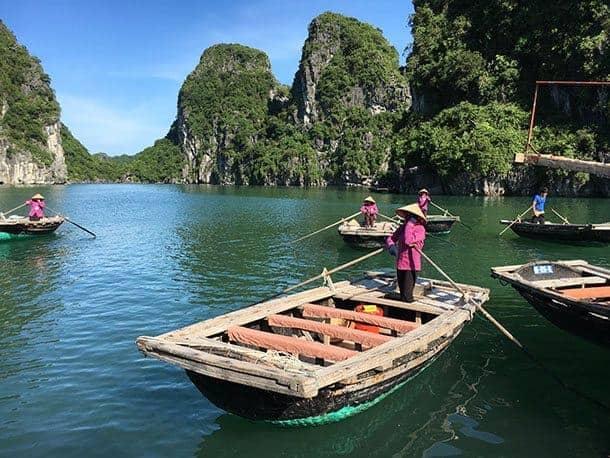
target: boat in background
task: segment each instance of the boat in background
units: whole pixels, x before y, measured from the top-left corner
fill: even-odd
[[[467,300],[447,282],[419,278],[413,303],[399,302],[394,274],[376,272],[354,281],[330,282],[323,286],[255,305],[154,337],[140,336],[135,344],[144,354],[183,368],[191,380],[205,397],[221,409],[249,419],[268,421],[287,426],[317,425],[340,420],[367,409],[401,386],[424,369],[455,340],[466,323],[472,319],[477,307],[487,301],[490,290],[468,285],[459,285],[471,299]]]
[[[539,261],[521,265],[495,267],[491,268],[491,276],[511,285],[541,314],[558,327],[596,343],[610,347],[610,270],[592,265],[582,260],[573,260],[569,261]]]
[[[504,225],[510,226],[514,233],[520,236],[532,239],[554,242],[573,243],[589,243],[593,242],[606,244],[610,243],[610,223],[596,224],[581,224],[559,223],[545,222],[544,224],[540,224],[527,221],[521,221],[515,222],[508,220],[501,220],[500,223]]]
[[[427,215],[426,230],[431,233],[447,233],[451,231],[453,225],[460,220],[460,216],[444,215],[431,215]]]
[[[12,236],[25,235],[43,235],[53,233],[66,219],[62,216],[45,217],[36,221],[31,220],[27,217],[14,216],[0,220],[0,233],[8,234]]]
[[[385,222],[376,222],[373,227],[365,227],[364,224],[355,219],[352,219],[345,222],[338,227],[338,231],[345,242],[353,246],[364,248],[376,248],[385,246],[385,241],[387,237],[393,234],[395,230],[399,227],[399,223]]]

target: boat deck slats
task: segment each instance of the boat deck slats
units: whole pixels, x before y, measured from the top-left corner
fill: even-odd
[[[230,341],[253,346],[291,353],[297,355],[304,355],[330,361],[343,361],[359,353],[356,351],[350,350],[343,348],[305,340],[294,337],[290,337],[256,330],[239,326],[229,327],[227,331]]]
[[[573,288],[557,291],[561,294],[574,299],[595,299],[593,298],[601,299],[610,298],[610,286],[604,286],[600,287],[580,288]]]
[[[605,284],[608,280],[608,279],[596,276],[590,276],[586,277],[565,278],[533,281],[534,285],[541,288],[554,288],[567,286],[588,285],[601,284]]]
[[[395,331],[402,334],[411,331],[419,326],[417,323],[364,313],[313,304],[304,304],[302,311],[304,317],[317,318],[337,318],[369,324]]]
[[[298,318],[282,315],[272,315],[268,317],[268,324],[271,326],[304,330],[321,334],[334,338],[349,341],[363,345],[367,347],[373,347],[384,343],[392,339],[392,337],[376,333],[359,330],[337,325],[322,323],[317,321]]]

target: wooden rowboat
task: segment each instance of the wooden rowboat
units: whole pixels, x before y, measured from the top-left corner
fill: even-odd
[[[593,242],[606,244],[610,243],[610,223],[600,224],[564,224],[548,222],[544,224],[539,224],[526,221],[521,221],[513,224],[511,228],[517,235],[531,239],[542,240],[553,242],[574,243],[579,243],[583,242],[588,243]],[[500,223],[506,225],[510,225],[513,221],[505,220],[501,220]]]
[[[540,261],[521,265],[493,267],[491,275],[512,286],[541,314],[555,325],[567,331],[599,344],[610,347],[610,270],[594,266],[582,260],[570,261]]]
[[[446,233],[451,231],[453,225],[460,220],[459,216],[443,215],[427,215],[426,231],[433,233]]]
[[[376,222],[373,227],[366,227],[355,219],[352,219],[342,224],[338,227],[338,231],[346,243],[355,246],[365,248],[376,248],[384,246],[386,238],[394,233],[398,227],[398,223],[384,222]]]
[[[310,425],[337,421],[366,409],[415,376],[444,351],[460,333],[466,322],[472,319],[477,303],[482,305],[488,298],[489,290],[467,285],[460,285],[473,300],[469,303],[446,282],[421,278],[416,288],[416,301],[408,304],[397,300],[394,276],[386,273],[370,273],[358,280],[335,283],[328,281],[327,285],[252,306],[154,337],[139,336],[136,343],[142,353],[183,368],[202,394],[221,409],[249,419],[269,421],[285,425]],[[353,310],[361,303],[385,310],[383,316]]]
[[[65,218],[60,216],[55,216],[53,217],[46,217],[36,221],[32,221],[26,217],[12,217],[5,219],[0,219],[0,232],[12,235],[42,235],[54,232],[65,220]]]

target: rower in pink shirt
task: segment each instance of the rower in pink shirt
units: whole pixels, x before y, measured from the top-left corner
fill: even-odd
[[[360,209],[361,213],[364,215],[365,223],[365,227],[373,228],[376,221],[378,212],[378,208],[374,199],[369,195],[368,197],[364,199],[363,203]]]
[[[37,221],[44,218],[44,214],[43,210],[46,206],[44,198],[41,194],[35,194],[30,200],[26,201],[26,205],[30,206],[29,214],[28,214],[30,221]]]
[[[418,191],[418,196],[417,203],[422,212],[426,215],[428,211],[429,205],[431,201],[430,194],[429,196],[429,191],[424,188]]]
[[[391,255],[396,256],[397,280],[400,292],[400,299],[405,302],[414,302],[413,291],[416,282],[417,274],[421,269],[421,253],[417,250],[422,250],[426,236],[425,223],[426,225],[426,217],[417,204],[412,204],[400,208],[396,210],[396,214],[405,220],[394,233],[386,239],[386,244]]]

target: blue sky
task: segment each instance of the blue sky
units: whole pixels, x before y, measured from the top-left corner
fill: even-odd
[[[291,84],[307,33],[307,26],[314,17],[325,11],[333,11],[355,17],[382,29],[386,38],[396,47],[404,63],[403,49],[411,42],[407,19],[414,9],[410,0],[307,0],[298,2],[271,0],[204,1],[118,0],[101,1],[53,0],[42,1],[22,0],[0,0],[0,17],[32,54],[40,58],[46,72],[51,76],[52,84],[62,108],[62,120],[92,153],[101,151],[113,155],[125,153],[134,154],[165,135],[176,114],[177,94],[184,79],[196,65],[203,50],[213,44],[223,42],[240,43],[261,49],[269,55],[275,76],[284,84]]]

